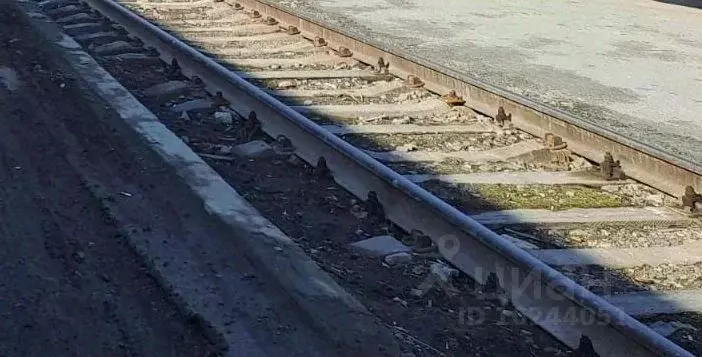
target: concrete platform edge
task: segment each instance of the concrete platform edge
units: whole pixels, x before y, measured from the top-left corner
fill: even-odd
[[[351,355],[355,353],[368,356],[399,355],[399,347],[392,333],[354,297],[326,273],[287,236],[263,216],[230,186],[206,163],[172,132],[162,124],[154,114],[146,108],[123,87],[53,21],[43,14],[36,4],[25,0],[17,0],[15,4],[26,19],[47,42],[53,44],[49,51],[55,52],[58,60],[62,60],[73,68],[77,79],[93,90],[101,98],[169,165],[173,167],[180,177],[203,202],[204,209],[240,234],[232,234],[246,249],[246,255],[257,266],[265,270],[290,296],[301,310],[310,317],[312,325],[343,349],[342,355]]]

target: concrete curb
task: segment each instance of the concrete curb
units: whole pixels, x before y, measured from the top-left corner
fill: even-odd
[[[231,234],[246,250],[246,256],[258,267],[274,278],[296,303],[302,311],[310,317],[311,322],[325,337],[330,339],[340,347],[342,355],[359,356],[399,356],[399,347],[392,333],[355,298],[339,285],[327,274],[288,237],[262,215],[230,186],[206,163],[162,123],[94,60],[80,45],[64,33],[59,26],[41,12],[36,4],[25,0],[15,1],[24,17],[51,46],[49,50],[73,69],[75,77],[89,88],[116,112],[168,165],[172,166],[179,176],[201,200],[206,211],[228,225],[237,234]]]

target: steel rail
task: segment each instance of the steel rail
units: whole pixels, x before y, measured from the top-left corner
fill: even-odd
[[[570,347],[576,348],[583,336],[588,336],[600,356],[693,356],[686,351],[589,291],[431,194],[280,102],[265,92],[235,75],[231,71],[112,0],[82,0],[87,4],[126,29],[130,33],[156,49],[167,63],[176,58],[185,75],[200,77],[210,91],[219,91],[239,112],[256,112],[265,132],[274,137],[284,135],[294,144],[297,155],[314,166],[323,156],[337,183],[358,197],[367,197],[370,191],[375,192],[388,218],[407,231],[418,229],[432,238],[446,259],[479,282],[484,283],[492,272],[498,276],[500,285],[516,309]]]
[[[371,39],[360,39],[344,29],[328,24],[321,24],[303,14],[293,13],[267,0],[223,0],[230,3],[237,3],[260,12],[264,16],[270,16],[283,23],[297,27],[306,38],[323,37],[332,48],[344,47],[350,49],[354,57],[364,62],[374,64],[381,58],[390,63],[390,72],[404,78],[412,74],[420,78],[428,89],[443,94],[453,90],[467,101],[467,105],[480,112],[495,116],[501,106],[512,118],[512,122],[516,127],[533,135],[543,138],[547,132],[562,137],[572,152],[596,162],[602,162],[606,152],[610,152],[616,160],[620,160],[624,172],[630,177],[678,198],[683,197],[686,186],[691,186],[698,192],[702,192],[702,166],[623,136],[606,128],[590,123],[557,109],[533,101],[524,97],[497,87],[478,79],[405,52],[379,43]]]

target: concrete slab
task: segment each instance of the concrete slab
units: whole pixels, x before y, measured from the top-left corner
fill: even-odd
[[[633,316],[647,316],[659,314],[672,314],[686,312],[698,312],[702,311],[702,289],[694,290],[672,291],[641,292],[617,295],[605,296],[603,298],[626,313]]]
[[[300,89],[276,90],[270,90],[267,92],[279,97],[304,97],[327,96],[336,96],[343,94],[351,96],[374,97],[382,95],[384,93],[400,88],[404,85],[402,81],[393,81],[389,82],[383,81],[376,81],[370,86],[362,88],[355,88],[351,89],[330,87],[335,89],[314,89],[310,90]],[[302,58],[306,61],[318,61],[314,63],[320,63],[323,61],[328,61],[328,64],[337,64],[341,62],[348,62],[348,60],[340,59],[324,55],[324,56]],[[287,63],[292,64],[302,63],[302,60],[294,59]],[[247,63],[237,60],[237,64]],[[283,63],[276,63],[275,64],[280,65]]]
[[[530,253],[547,264],[554,266],[577,265],[597,265],[616,269],[639,266],[647,264],[652,266],[666,264],[689,265],[702,262],[702,244],[694,242],[678,246],[664,247],[624,248],[619,249],[605,248],[577,249],[547,249],[530,251]]]
[[[663,223],[684,222],[690,219],[664,207],[647,207],[643,208],[629,207],[622,207],[618,208],[579,208],[560,211],[553,211],[546,209],[521,209],[494,211],[477,214],[470,217],[485,225],[494,226],[528,224],[542,224],[609,223],[636,222]]]
[[[448,111],[450,108],[442,101],[434,99],[429,99],[418,103],[402,104],[370,104],[348,105],[321,105],[299,106],[292,106],[290,107],[302,114],[311,114],[348,117],[357,117],[361,116],[368,117],[385,116],[418,115],[429,115]]]
[[[290,11],[324,23],[334,25],[352,35],[370,38],[388,48],[393,48],[473,76],[481,80],[550,106],[558,108],[592,123],[605,127],[698,164],[702,164],[702,121],[698,114],[702,107],[702,9],[649,0],[635,1],[600,0],[586,1],[551,1],[529,0],[508,2],[451,0],[426,1],[354,0],[267,0]]]
[[[523,172],[491,172],[462,174],[440,175],[425,174],[405,175],[410,181],[417,183],[421,183],[434,180],[458,184],[502,184],[523,185],[530,184],[553,185],[575,185],[596,186],[615,185],[628,183],[628,181],[604,181],[594,173],[586,172],[573,172],[569,171],[553,172],[533,172],[525,171]]]
[[[264,68],[270,68],[270,66],[274,66],[289,67],[306,64],[311,65],[328,65],[332,66],[341,63],[346,63],[350,65],[356,64],[355,60],[348,58],[341,58],[330,56],[320,52],[311,56],[303,57],[286,58],[278,57],[257,58],[241,59],[234,59],[237,65],[242,66]],[[313,89],[300,94],[296,92],[292,92],[276,93],[276,95],[289,97],[292,96],[305,96],[326,95],[324,94],[316,94]],[[226,56],[220,56],[216,60],[226,61]],[[325,93],[320,91],[317,93]],[[309,94],[306,92],[313,92]]]
[[[311,54],[326,51],[322,48],[316,48],[310,43],[298,42],[273,48],[254,48],[222,47],[212,46],[202,41],[201,46],[208,51],[207,52],[223,56],[228,56],[238,58],[247,58],[247,56],[258,58],[258,56],[280,54],[290,52],[302,53],[303,52]],[[258,32],[249,34],[244,32],[240,33],[240,36],[244,36],[269,33],[277,32],[279,30],[269,27],[268,29],[262,29]],[[260,26],[258,25],[250,25],[253,26]]]
[[[265,44],[270,42],[272,46],[306,41],[289,35],[284,32],[276,32],[259,35],[245,36],[238,36],[237,32],[228,32],[232,29],[226,28],[203,28],[203,32],[191,31],[178,31],[177,33],[182,36],[193,42],[200,41],[207,41],[208,44],[221,45],[227,45],[233,43],[241,43],[247,45],[255,43],[259,45]]]
[[[488,125],[476,123],[465,125],[425,125],[403,124],[387,124],[359,125],[323,125],[323,128],[336,135],[359,134],[421,134],[444,133],[482,133],[493,132],[494,128]]]
[[[408,152],[398,151],[393,151],[381,152],[366,150],[365,152],[372,157],[383,162],[434,162],[452,158],[456,158],[471,163],[498,161],[506,161],[529,153],[534,151],[543,149],[542,144],[534,140],[527,140],[510,146],[480,151],[459,151],[455,152],[415,151]]]
[[[316,79],[339,78],[366,78],[373,79],[378,78],[378,75],[370,71],[364,70],[315,70],[289,71],[285,70],[281,71],[257,71],[235,72],[239,77],[247,79]]]

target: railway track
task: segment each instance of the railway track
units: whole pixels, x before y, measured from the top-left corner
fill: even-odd
[[[535,338],[531,329],[522,334],[532,354],[551,355],[587,353],[591,342],[599,355],[686,355],[685,351],[645,326],[674,328],[669,338],[689,350],[699,352],[702,300],[702,242],[699,220],[692,214],[701,207],[699,169],[655,153],[647,155],[623,138],[614,151],[615,158],[603,157],[600,163],[591,162],[612,134],[590,131],[590,146],[574,138],[583,132],[538,124],[526,110],[503,99],[499,110],[492,110],[492,99],[476,100],[476,90],[464,98],[436,83],[444,81],[419,70],[408,76],[406,63],[390,55],[369,60],[368,51],[358,46],[340,47],[347,41],[332,30],[322,31],[288,13],[273,18],[270,4],[245,1],[246,6],[220,1],[139,1],[121,2],[141,18],[110,0],[49,0],[40,3],[44,11],[96,57],[106,68],[251,201],[301,237],[299,243],[317,255],[318,263],[343,280],[367,270],[358,280],[366,281],[376,275],[387,281],[411,275],[439,279],[448,297],[435,297],[422,283],[388,298],[406,309],[432,296],[452,312],[436,318],[440,327],[466,320],[466,306],[451,300],[457,294],[472,295],[470,303],[486,300],[484,321],[522,315],[551,334],[567,347]],[[281,207],[265,197],[289,200],[288,184],[330,205],[328,193],[320,193],[322,185],[331,191],[337,216],[365,222],[341,225],[353,232],[346,241],[330,241],[304,230],[307,219],[299,214],[316,199],[299,197]],[[357,254],[343,251],[351,244],[379,234],[391,234],[413,248],[414,254],[380,258],[387,267],[399,260],[413,260],[401,272],[385,273],[386,267],[359,266]],[[445,353],[411,334],[410,328],[397,332],[418,347],[417,353]],[[466,347],[466,341],[445,342],[450,355]],[[448,261],[476,281],[462,281],[444,261]],[[255,180],[272,180],[277,187],[264,187]],[[332,179],[356,198],[334,188]]]

